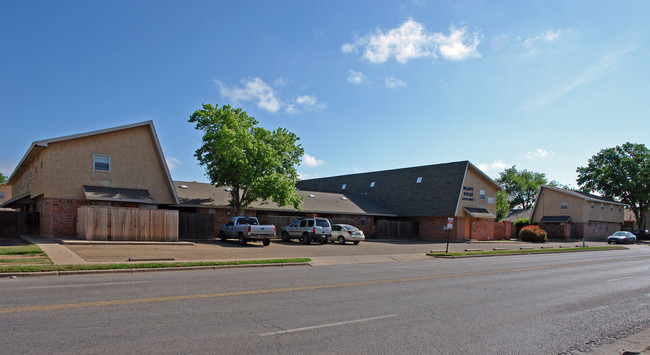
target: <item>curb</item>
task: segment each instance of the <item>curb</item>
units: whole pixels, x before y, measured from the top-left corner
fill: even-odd
[[[308,262],[302,263],[298,262],[296,263],[279,263],[257,264],[222,265],[202,266],[173,267],[155,268],[114,269],[92,270],[51,271],[43,272],[30,272],[8,273],[0,273],[0,278],[38,277],[47,276],[61,276],[82,275],[105,274],[139,273],[150,272],[179,271],[213,270],[227,269],[248,268],[273,267],[307,266],[311,266]]]
[[[622,247],[615,249],[600,249],[578,250],[570,250],[548,251],[537,251],[539,252],[522,251],[518,253],[500,253],[486,254],[464,255],[426,255],[435,258],[449,259],[460,258],[486,257],[501,256],[533,255],[542,254],[572,253],[573,252],[601,252],[608,251],[629,250],[629,248]]]

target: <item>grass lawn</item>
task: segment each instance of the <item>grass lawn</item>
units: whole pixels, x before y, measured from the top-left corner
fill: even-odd
[[[0,270],[6,267],[11,267],[36,266],[34,265],[43,266],[53,265],[51,260],[37,245],[18,245],[16,246],[6,246],[0,248]]]

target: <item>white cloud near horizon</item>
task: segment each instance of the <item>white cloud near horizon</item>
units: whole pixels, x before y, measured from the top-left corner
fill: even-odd
[[[546,151],[540,148],[538,148],[533,151],[529,152],[527,152],[523,157],[526,159],[541,159],[545,158],[550,157],[555,154],[553,153],[555,152]]]
[[[507,164],[500,160],[498,160],[491,163],[479,163],[477,166],[480,170],[486,174],[490,175],[492,173],[497,173],[502,171],[512,166],[511,164]]]
[[[319,160],[312,156],[306,153],[305,153],[302,158],[303,164],[307,166],[308,167],[316,167],[321,166],[326,164],[326,162],[322,160]]]
[[[232,101],[236,104],[251,101],[256,102],[257,106],[260,108],[270,112],[276,112],[281,109],[281,104],[276,95],[275,91],[266,83],[258,77],[252,77],[254,78],[243,79],[241,82],[242,85],[238,87],[234,86],[230,88],[220,81],[216,80],[214,82],[219,88],[220,95],[225,98]]]
[[[325,104],[318,102],[317,96],[309,95],[300,95],[294,100],[290,102],[284,102],[280,99],[279,95],[272,87],[259,77],[251,77],[253,78],[242,79],[239,86],[229,86],[218,80],[214,80],[215,85],[218,86],[220,95],[226,99],[232,101],[232,104],[237,105],[247,102],[251,102],[256,103],[257,107],[272,113],[278,112],[280,109],[285,108],[286,112],[292,114],[296,114],[305,111],[311,111],[326,108]],[[288,85],[288,81],[283,78],[278,78],[272,83],[276,88]]]
[[[166,162],[169,169],[169,170],[173,170],[177,167],[182,164],[180,160],[176,158],[172,157],[166,157]]]
[[[388,88],[395,88],[406,87],[407,85],[407,83],[401,80],[394,77],[389,77],[385,78],[385,83]]]
[[[359,47],[363,49],[363,57],[374,63],[382,63],[392,58],[401,63],[405,63],[412,59],[425,57],[436,58],[440,57],[447,60],[458,61],[481,56],[477,49],[480,42],[478,32],[469,33],[466,27],[457,28],[451,25],[449,36],[442,33],[428,33],[423,25],[409,18],[408,20],[396,28],[391,29],[385,32],[378,28],[374,34],[363,36],[354,43],[344,43],[341,47],[342,53],[357,53]]]
[[[363,73],[352,70],[349,70],[349,74],[347,80],[348,82],[353,84],[358,85],[365,81],[366,81],[367,78]]]

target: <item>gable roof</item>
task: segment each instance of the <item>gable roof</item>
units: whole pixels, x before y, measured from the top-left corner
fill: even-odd
[[[468,169],[476,171],[499,190],[502,188],[468,161],[455,162],[414,167],[322,178],[303,180],[297,183],[297,187],[301,190],[335,193],[342,193],[360,196],[375,204],[386,207],[393,211],[399,216],[451,216],[456,214],[464,180]]]
[[[609,199],[603,197],[580,191],[576,191],[545,185],[541,185],[536,198],[536,202],[533,207],[531,214],[531,218],[535,215],[535,211],[536,211],[540,195],[541,195],[543,190],[545,189],[568,195],[589,202],[608,203],[622,206],[626,206],[626,204]]]
[[[318,213],[385,216],[395,216],[394,213],[367,200],[357,196],[347,194],[306,191],[298,191],[299,196],[303,197],[303,209],[299,212],[310,213]],[[174,181],[181,207],[214,208],[230,208],[228,202],[230,198],[230,192],[224,187],[217,188],[213,185],[208,183],[194,182]],[[248,209],[272,211],[297,211],[291,207],[281,207],[272,202],[264,203],[256,201]]]
[[[154,143],[158,158],[166,177],[168,186],[175,202],[178,203],[178,199],[164,155],[152,120],[110,128],[77,134],[42,140],[32,142],[28,150],[12,173],[7,182],[10,183],[19,176],[22,171],[26,169],[34,160],[38,154],[48,147],[49,144],[104,134],[144,126],[149,128],[152,139]]]

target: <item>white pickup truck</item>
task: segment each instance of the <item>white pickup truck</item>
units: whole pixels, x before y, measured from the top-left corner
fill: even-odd
[[[264,246],[269,246],[271,238],[275,236],[276,230],[274,225],[260,225],[256,217],[234,217],[227,223],[222,226],[219,233],[221,241],[225,241],[228,239],[239,239],[239,244],[244,245],[249,241],[261,241]]]

